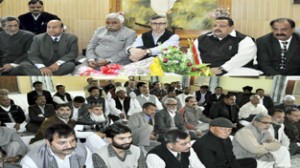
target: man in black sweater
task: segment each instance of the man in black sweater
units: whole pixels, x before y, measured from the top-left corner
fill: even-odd
[[[201,168],[205,168],[205,167],[199,160],[195,152],[191,147],[191,143],[190,142],[191,140],[189,134],[181,130],[177,129],[173,130],[170,130],[164,135],[164,139],[165,143],[157,146],[151,150],[149,152],[146,158],[146,161],[148,168],[186,168],[190,167]]]

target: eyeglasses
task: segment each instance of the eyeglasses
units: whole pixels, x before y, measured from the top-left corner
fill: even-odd
[[[161,26],[167,24],[164,22],[160,22],[158,23],[154,22],[150,24],[156,26]]]
[[[166,104],[169,106],[177,106],[177,104]]]
[[[272,122],[261,121],[257,121],[264,124],[272,124]]]

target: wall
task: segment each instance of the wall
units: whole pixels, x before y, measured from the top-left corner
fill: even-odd
[[[295,20],[297,26],[300,22],[300,5],[293,5],[292,2],[294,0],[232,0],[232,7],[231,11],[233,20],[235,21],[235,25],[236,29],[245,34],[247,34],[256,38],[268,33],[272,31],[271,30],[269,24],[270,21],[276,18],[283,17],[287,17]]]
[[[231,77],[221,77],[220,80],[220,86],[224,88],[222,89],[229,91],[233,91],[242,92],[242,88],[245,86],[252,86],[253,88],[252,92],[254,93],[256,89],[261,88],[262,88],[265,90],[265,94],[269,95],[271,91],[272,87],[272,79],[266,79],[265,77],[253,78],[232,77]]]
[[[43,0],[44,6],[45,11],[58,15],[66,25],[68,27],[67,31],[74,34],[78,36],[80,49],[85,48],[88,42],[91,38],[93,34],[97,27],[104,25],[105,21],[105,17],[106,15],[112,7],[110,4],[111,0]],[[14,16],[18,16],[21,14],[28,12],[28,6],[27,4],[29,0],[5,0],[0,6],[0,17],[10,15]]]

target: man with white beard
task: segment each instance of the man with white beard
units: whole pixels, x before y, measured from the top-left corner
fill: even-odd
[[[100,104],[94,104],[96,105],[91,105],[89,106],[88,113],[86,113],[79,118],[78,121],[79,124],[88,125],[93,129],[95,130],[95,132],[87,137],[86,140],[86,146],[90,149],[92,153],[95,151],[96,151],[106,144],[107,144],[106,140],[104,139],[106,136],[103,132],[109,124],[109,120],[107,120],[104,114],[102,105]]]
[[[174,129],[178,129],[184,131],[186,131],[185,127],[178,112],[177,107],[177,100],[173,98],[167,98],[164,102],[165,107],[166,105],[166,109],[161,110],[156,113],[155,115],[155,119],[154,132],[158,135],[158,139],[157,140],[161,142],[165,139],[163,139],[165,133],[169,130]]]

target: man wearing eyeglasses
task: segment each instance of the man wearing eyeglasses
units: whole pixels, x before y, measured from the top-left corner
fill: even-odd
[[[152,30],[148,32],[144,33],[136,38],[136,39],[132,46],[130,46],[127,50],[130,54],[129,59],[134,62],[147,58],[151,56],[155,56],[161,53],[162,48],[166,48],[169,46],[178,46],[179,44],[179,36],[176,34],[174,34],[166,29],[168,25],[167,19],[163,16],[155,16],[150,19],[150,23]]]
[[[200,161],[197,157],[196,153],[195,152],[191,146],[191,139],[188,133],[185,132],[181,130],[175,129],[176,130],[171,130],[167,132],[164,136],[165,143],[158,146],[157,146],[151,150],[149,152],[146,158],[146,161],[148,168],[186,168],[190,167],[197,168],[205,168],[205,167]]]
[[[253,119],[252,124],[249,125],[239,130],[235,135],[232,142],[233,144],[233,151],[237,159],[250,158],[255,158],[257,161],[257,167],[291,167],[290,163],[286,162],[285,158],[289,155],[288,151],[281,148],[281,144],[273,137],[269,131],[268,131],[272,123],[272,117],[267,114],[259,113]]]
[[[164,102],[166,108],[157,112],[155,115],[155,120],[154,131],[158,136],[158,141],[164,141],[163,135],[168,131],[174,129],[179,129],[183,131],[187,131],[186,130],[178,112],[177,107],[177,100],[173,98],[167,98]]]

